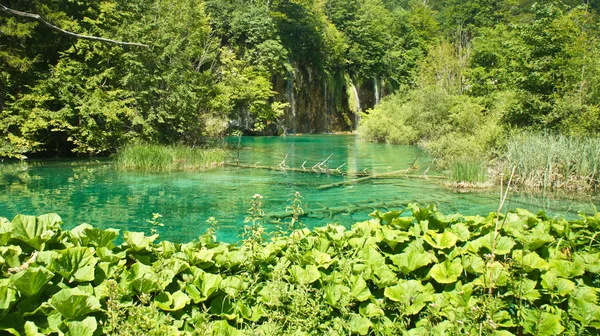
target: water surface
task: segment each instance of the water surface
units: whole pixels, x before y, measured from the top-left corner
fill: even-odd
[[[285,159],[285,166],[299,168],[303,165],[309,170],[316,164],[328,158],[326,165],[332,169],[339,167],[347,176],[229,167],[220,168],[209,172],[186,172],[155,174],[115,171],[111,160],[93,161],[57,161],[31,162],[26,169],[5,166],[0,172],[0,216],[11,218],[18,213],[34,215],[56,211],[64,220],[66,229],[84,222],[103,228],[111,227],[124,230],[149,232],[151,226],[148,222],[154,213],[160,213],[165,226],[158,228],[161,238],[182,242],[191,241],[206,230],[208,217],[214,216],[219,222],[218,238],[232,242],[237,240],[253,195],[262,194],[265,213],[284,213],[293,194],[298,191],[304,198],[304,209],[313,213],[302,220],[310,227],[336,222],[348,226],[357,221],[365,220],[373,209],[395,209],[412,202],[423,204],[435,203],[442,212],[486,215],[498,207],[499,192],[494,190],[483,192],[457,193],[442,186],[435,176],[441,173],[430,169],[428,173],[429,179],[422,178],[423,172],[431,165],[431,158],[414,146],[402,146],[360,142],[353,135],[311,135],[280,137],[243,137],[239,154],[240,162],[247,165],[276,166]],[[553,216],[576,217],[578,211],[592,212],[599,203],[598,198],[589,196],[577,200],[551,195],[512,194],[507,203],[512,208],[520,207],[534,211],[543,210]],[[407,169],[416,158],[417,169],[410,172],[408,177],[375,179],[349,185],[326,189],[317,189],[321,186],[357,178],[356,174],[365,171],[382,173]],[[232,157],[238,157],[237,149],[229,151]],[[235,147],[237,137],[228,140]]]

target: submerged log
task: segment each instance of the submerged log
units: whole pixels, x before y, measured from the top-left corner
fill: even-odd
[[[293,172],[315,174],[321,174],[339,176],[345,176],[348,172],[340,171],[339,167],[335,169],[321,168],[305,168],[307,167],[296,168],[284,166],[279,165],[274,167],[272,166],[264,166],[243,164],[231,163],[225,163],[225,166],[231,167],[235,167],[247,169],[258,169],[275,171],[288,172],[288,171]],[[363,172],[356,172],[355,175],[358,176],[369,176],[370,174]]]
[[[409,178],[411,177],[427,179],[432,178],[445,178],[441,175],[434,176],[430,176],[417,174],[407,174],[405,170],[400,170],[396,171],[388,172],[384,173],[374,174],[364,177],[338,182],[317,187],[318,190],[324,190],[336,187],[357,184],[361,182],[373,179],[388,178]]]

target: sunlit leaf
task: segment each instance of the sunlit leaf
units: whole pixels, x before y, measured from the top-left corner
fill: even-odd
[[[429,272],[429,276],[433,277],[438,283],[445,284],[456,282],[461,274],[463,270],[462,264],[460,258],[457,258],[452,261],[446,260],[444,262],[434,265]]]
[[[48,282],[55,275],[44,267],[30,267],[25,270],[11,276],[10,279],[11,281],[18,290],[26,296],[32,296],[38,293]]]

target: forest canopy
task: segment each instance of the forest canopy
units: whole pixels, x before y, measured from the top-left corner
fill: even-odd
[[[174,2],[163,0],[91,0],[14,0],[1,3],[14,10],[38,14],[57,27],[78,34],[149,45],[145,48],[80,39],[56,31],[37,21],[0,11],[0,156],[21,156],[40,151],[64,156],[71,153],[108,154],[128,142],[180,143],[197,145],[236,129],[249,134],[275,134],[353,130],[365,111],[364,128],[389,142],[416,143],[428,137],[417,124],[434,124],[434,129],[450,134],[465,129],[472,133],[519,128],[556,131],[572,134],[594,134],[599,128],[600,49],[599,44],[598,1],[462,0],[415,1],[407,0],[277,0],[254,2],[238,0],[186,0]],[[411,112],[392,114],[385,106],[419,105],[415,97],[425,97],[432,93],[446,102],[439,115],[434,110],[427,121]],[[386,130],[376,128],[388,117],[408,131],[403,139],[385,138]],[[463,116],[472,115],[475,120],[463,120]]]

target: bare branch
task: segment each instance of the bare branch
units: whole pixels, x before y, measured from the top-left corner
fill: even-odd
[[[1,4],[0,5],[0,10],[9,14],[24,17],[38,21],[50,28],[63,34],[77,38],[82,39],[105,42],[125,46],[130,46],[149,47],[149,45],[139,43],[127,42],[118,41],[100,37],[77,34],[72,32],[67,31],[59,27],[53,25],[47,21],[40,15],[31,13],[23,12],[11,9]]]

